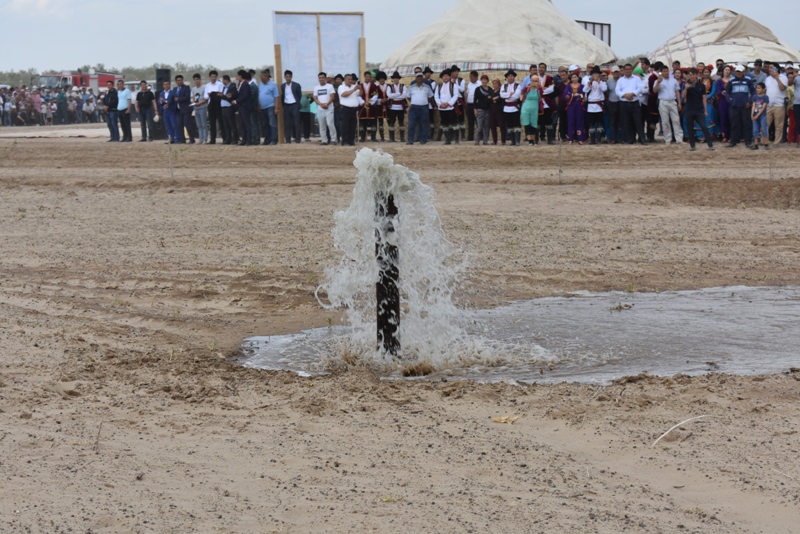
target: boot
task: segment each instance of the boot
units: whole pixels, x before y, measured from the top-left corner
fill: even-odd
[[[395,137],[395,133],[394,129],[393,129],[389,131],[389,142],[393,143],[396,142]]]
[[[444,129],[440,127],[436,140],[437,142],[441,142],[442,138],[444,134]],[[431,140],[433,137],[434,136],[431,136]]]
[[[506,137],[509,139],[511,147],[512,146],[516,146],[516,134],[513,130],[509,130]]]
[[[378,131],[380,135],[380,138],[381,142],[385,142],[385,137],[383,121],[382,119],[381,121],[379,121]]]
[[[360,142],[363,143],[365,142],[366,138],[366,127],[362,127],[360,130]]]
[[[452,140],[452,131],[448,129],[448,130],[444,132],[444,137],[445,135],[446,140],[444,144],[447,145],[451,145],[452,143],[451,138]]]
[[[516,141],[516,145],[521,146],[521,131],[516,131],[515,134]]]
[[[377,134],[376,130],[372,130],[370,136],[371,141],[373,142],[377,142],[376,135]]]
[[[455,130],[454,133],[454,138],[455,144],[459,144],[460,143],[460,139],[461,133],[458,131],[460,130]],[[460,131],[463,132],[463,131],[464,130]]]
[[[405,142],[405,129],[404,127],[400,127],[400,140],[401,142]]]

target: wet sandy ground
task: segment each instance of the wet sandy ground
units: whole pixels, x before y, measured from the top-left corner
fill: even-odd
[[[167,144],[111,144],[89,139],[0,140],[0,475],[1,532],[490,532],[792,532],[800,518],[800,393],[799,373],[758,377],[643,378],[603,388],[565,384],[527,387],[465,383],[385,383],[366,370],[351,370],[312,380],[281,373],[241,369],[231,363],[244,336],[295,331],[339,320],[319,308],[312,295],[324,267],[336,258],[330,238],[333,211],[349,204],[354,177],[351,149],[305,145],[282,148],[201,146],[173,149],[174,179]],[[582,289],[643,291],[733,285],[800,285],[800,149],[782,147],[756,156],[742,149],[689,153],[686,147],[562,147],[447,147],[385,146],[434,188],[446,233],[471,256],[470,277],[458,297],[465,306],[485,306]],[[713,416],[685,424],[651,447],[656,438],[673,425],[698,414]],[[520,416],[512,425],[491,422],[491,416]]]

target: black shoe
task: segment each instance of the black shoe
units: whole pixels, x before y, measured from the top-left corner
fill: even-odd
[[[690,146],[690,151],[694,152],[695,150],[696,152],[696,147],[692,146],[691,148]]]
[[[645,141],[641,141],[640,144],[640,145],[645,146],[649,145],[649,142]]]
[[[236,145],[239,146],[247,146],[247,143],[243,142],[240,142]]]
[[[106,142],[117,142],[117,140],[111,139],[110,139]]]
[[[139,140],[141,141],[138,142],[147,142],[147,139],[143,139],[145,138]]]
[[[153,142],[154,140],[155,139],[152,138],[148,139],[148,142]]]
[[[554,140],[548,140],[548,145],[554,145],[556,144]],[[486,144],[485,142],[484,144]]]
[[[196,143],[195,140],[191,140],[190,139],[189,144],[194,144]]]
[[[729,143],[724,146],[727,148],[734,148],[736,145],[736,143]]]
[[[211,140],[210,142],[209,140],[207,144],[216,144],[216,141],[215,140]]]
[[[747,147],[750,150],[757,150],[759,149],[758,145],[752,145]]]

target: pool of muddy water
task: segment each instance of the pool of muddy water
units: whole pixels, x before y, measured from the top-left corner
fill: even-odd
[[[502,365],[477,365],[439,370],[425,379],[460,378],[491,382],[572,382],[607,383],[617,377],[642,373],[669,376],[681,373],[696,375],[712,372],[748,375],[779,373],[800,365],[800,287],[745,287],[741,286],[655,293],[581,292],[564,297],[513,302],[488,310],[465,310],[461,319],[465,332],[518,355],[512,358],[498,349]],[[330,355],[333,339],[348,335],[348,327],[338,326],[309,330],[292,335],[251,337],[243,342],[244,367],[290,370],[305,375],[320,373],[320,361]],[[392,373],[386,378],[398,378]]]

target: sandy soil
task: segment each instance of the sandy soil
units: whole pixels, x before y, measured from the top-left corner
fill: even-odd
[[[348,205],[354,178],[351,150],[307,145],[282,148],[190,146],[173,151],[174,179],[169,170],[169,146],[160,143],[112,145],[93,139],[0,140],[0,532],[620,532],[797,533],[800,509],[800,371],[771,376],[637,377],[601,388],[574,384],[520,386],[446,382],[385,383],[368,371],[352,370],[316,379],[238,368],[233,362],[243,337],[325,325],[329,317],[312,298],[324,266],[336,259],[329,235],[333,211]],[[686,147],[523,147],[392,147],[397,162],[411,166],[435,189],[446,232],[473,258],[470,277],[459,297],[465,305],[482,306],[584,289],[682,289],[726,285],[800,285],[800,150],[785,147],[758,155],[742,150],[689,153]],[[651,446],[664,430],[700,414],[710,416],[690,422]],[[492,416],[520,417],[513,424],[492,422]]]

